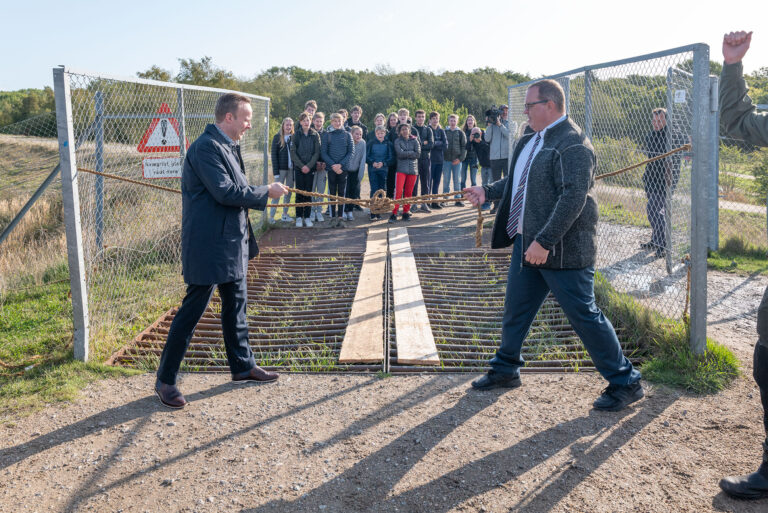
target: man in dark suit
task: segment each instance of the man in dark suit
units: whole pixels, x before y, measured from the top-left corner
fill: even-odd
[[[235,93],[228,93],[220,96],[215,108],[215,124],[209,124],[202,135],[190,146],[184,164],[182,179],[182,271],[187,287],[186,295],[170,328],[157,373],[155,391],[161,402],[170,408],[181,408],[187,403],[176,385],[176,377],[195,328],[217,286],[221,300],[221,321],[227,357],[234,382],[273,382],[279,374],[266,371],[256,365],[249,343],[246,316],[247,288],[246,277],[248,260],[258,254],[258,249],[248,216],[248,208],[265,209],[268,198],[279,198],[288,192],[280,182],[258,187],[248,185],[238,141],[251,126],[252,109],[249,98]]]
[[[528,115],[529,128],[516,146],[509,175],[491,184],[467,188],[462,191],[475,207],[489,200],[500,200],[492,236],[492,248],[514,245],[509,268],[502,323],[501,345],[490,363],[491,371],[471,384],[475,389],[513,388],[521,386],[519,371],[524,364],[521,348],[539,309],[551,290],[586,348],[596,368],[610,384],[593,404],[597,410],[618,411],[643,397],[640,374],[623,354],[613,326],[596,305],[593,290],[598,210],[592,191],[596,161],[591,143],[575,123],[566,116],[564,91],[556,81],[546,79],[533,84],[527,89],[524,112]]]

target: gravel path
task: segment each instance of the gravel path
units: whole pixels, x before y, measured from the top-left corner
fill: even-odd
[[[186,374],[180,385],[190,403],[182,412],[163,409],[151,393],[154,377],[149,374],[94,383],[73,404],[49,406],[33,415],[0,421],[0,512],[254,512],[550,512],[766,512],[768,501],[742,502],[729,499],[716,486],[721,476],[752,471],[759,460],[762,431],[758,393],[750,376],[755,327],[754,313],[767,279],[712,273],[709,278],[710,336],[731,346],[744,365],[744,376],[720,394],[700,397],[646,384],[647,397],[623,413],[595,413],[590,406],[605,384],[597,374],[526,374],[521,389],[478,393],[468,387],[473,375],[410,375],[382,379],[364,375],[283,375],[276,385],[233,386],[224,374]],[[625,226],[618,232],[628,253],[600,263],[604,273],[654,304],[666,297],[678,302],[679,276],[642,281],[628,278],[648,275],[652,267],[662,265],[633,250],[648,234]]]

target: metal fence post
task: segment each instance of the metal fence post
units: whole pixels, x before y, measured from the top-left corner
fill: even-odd
[[[183,88],[179,87],[177,90],[177,118],[179,125],[179,137],[180,143],[179,147],[180,157],[182,161],[185,157],[186,153],[185,117],[184,96]]]
[[[710,120],[711,112],[709,68],[709,46],[702,44],[696,46],[693,53],[693,116],[692,133],[693,159],[691,205],[691,238],[690,341],[692,353],[702,354],[706,351],[707,281],[707,247],[709,215],[707,211],[708,182],[712,172],[712,152],[708,146],[712,143],[711,131],[713,126]]]
[[[56,114],[62,185],[63,209],[67,242],[67,248],[73,311],[73,324],[74,330],[73,339],[75,360],[88,361],[89,343],[89,318],[80,216],[80,209],[77,176],[77,169],[69,76],[62,67],[53,69],[55,94]]]
[[[710,76],[710,116],[712,145],[710,144],[712,163],[712,173],[710,177],[707,198],[709,207],[710,219],[708,248],[713,251],[718,250],[719,246],[719,137],[719,77],[715,76]]]
[[[104,161],[103,157],[104,149],[104,133],[103,118],[104,114],[103,105],[103,95],[102,91],[96,91],[94,96],[95,116],[94,120],[95,154],[96,171],[100,173],[104,173]],[[104,205],[104,177],[96,174],[95,179],[95,212],[94,216],[95,224],[95,231],[96,249],[98,253],[103,249]]]
[[[592,85],[593,71],[587,70],[584,75],[585,99],[585,123],[584,130],[587,137],[591,140],[592,138],[593,115],[592,110]]]

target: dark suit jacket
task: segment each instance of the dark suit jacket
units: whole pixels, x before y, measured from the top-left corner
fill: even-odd
[[[209,124],[202,135],[189,147],[183,168],[181,189],[182,195],[182,271],[186,284],[207,285],[231,282],[245,277],[248,259],[258,255],[258,248],[248,217],[248,208],[265,209],[269,197],[266,186],[250,186],[247,182],[239,146],[229,144],[214,125]]]
[[[597,245],[596,233],[598,218],[598,207],[593,193],[596,159],[590,141],[569,117],[545,132],[541,149],[530,165],[528,177],[522,231],[523,252],[534,240],[550,252],[547,261],[538,267],[552,269],[581,269],[595,264]],[[527,130],[515,147],[509,175],[500,180],[484,186],[487,200],[501,200],[494,223],[491,242],[492,249],[509,246],[512,242],[506,231],[512,199],[512,186],[515,164],[523,148],[534,135],[533,130]],[[526,261],[522,265],[531,266]]]

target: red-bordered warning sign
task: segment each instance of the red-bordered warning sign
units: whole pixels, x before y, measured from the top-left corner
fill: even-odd
[[[148,128],[137,147],[137,151],[146,153],[161,152],[180,152],[180,146],[179,125],[177,119],[172,117],[160,117],[153,118]],[[173,114],[167,103],[162,103],[160,107],[157,111],[158,114]],[[189,148],[189,141],[185,137],[185,147]]]

